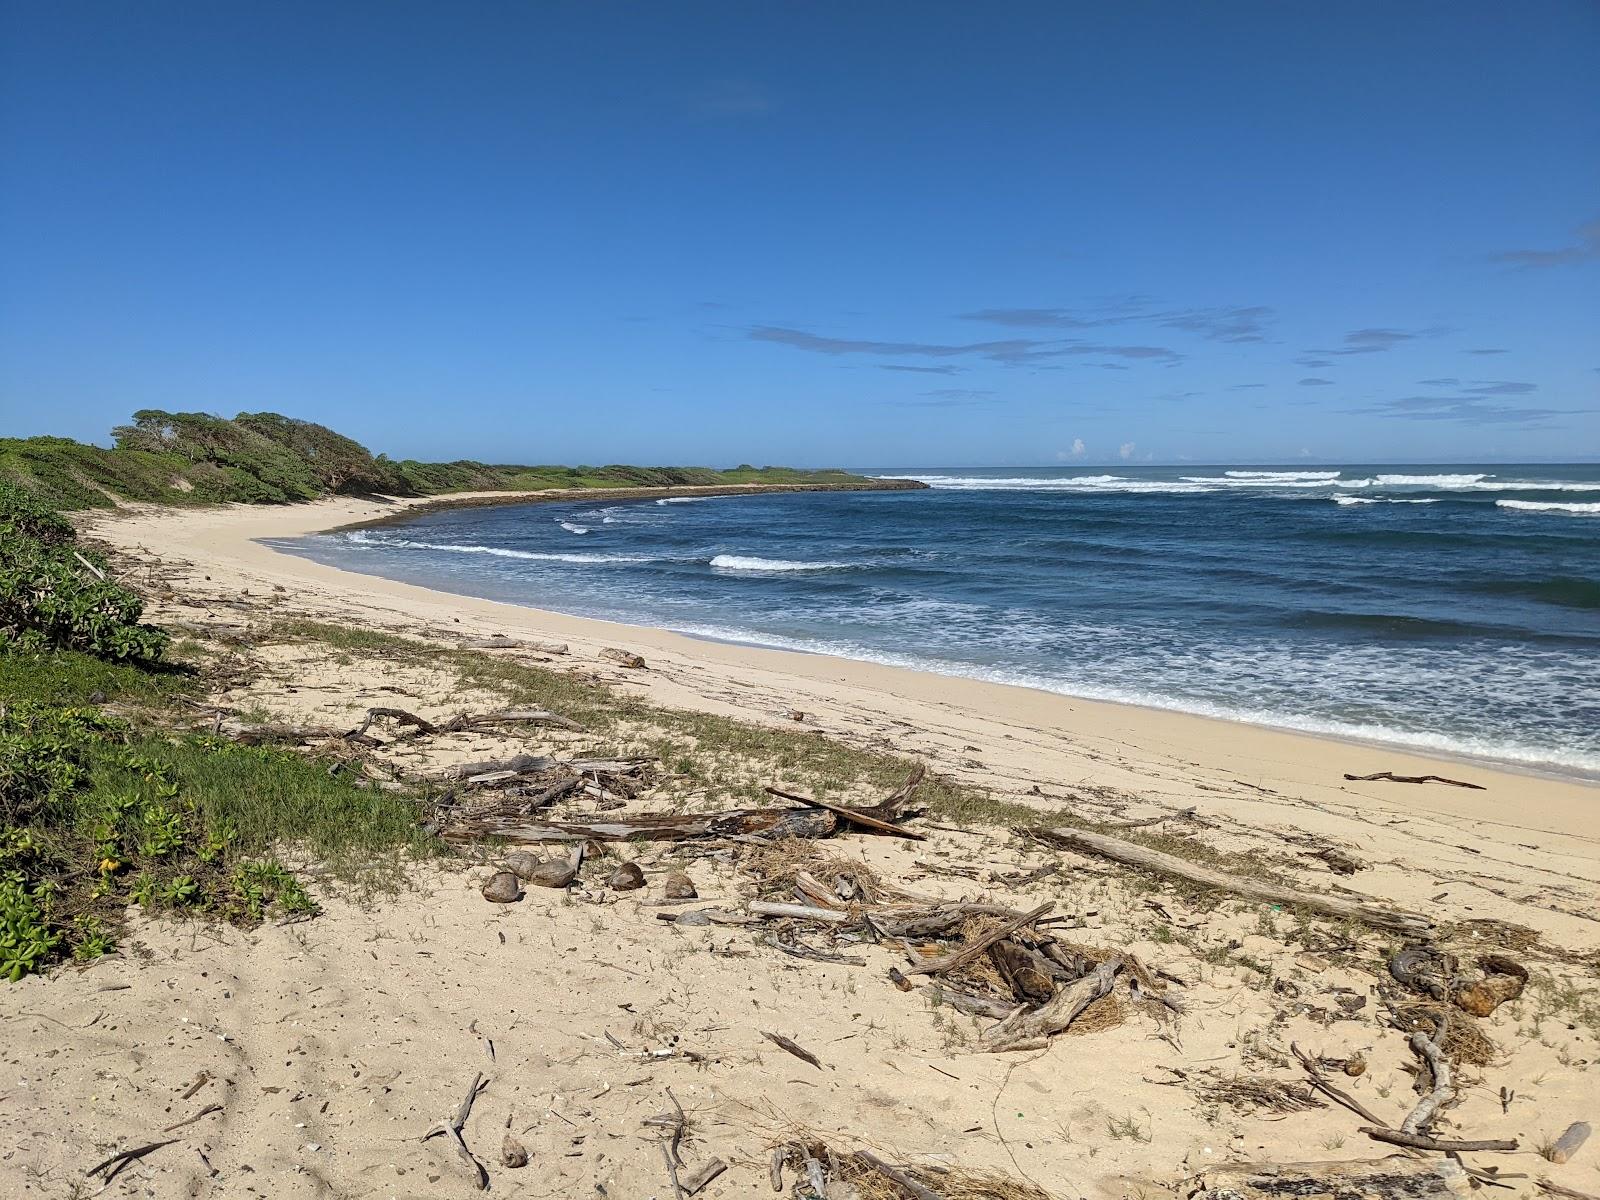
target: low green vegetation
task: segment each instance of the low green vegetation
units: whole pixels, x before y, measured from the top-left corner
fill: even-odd
[[[86,651],[105,659],[151,663],[162,656],[167,642],[166,634],[140,622],[143,607],[138,595],[110,580],[103,562],[77,548],[73,527],[29,492],[0,480],[0,645],[28,651],[55,648]]]
[[[240,922],[315,911],[311,897],[278,857],[287,852],[313,857],[335,874],[371,880],[374,866],[429,846],[409,797],[364,788],[324,764],[288,752],[242,746],[220,738],[175,731],[173,706],[194,688],[189,669],[166,661],[170,641],[163,631],[142,623],[142,602],[108,577],[104,561],[77,546],[72,527],[30,493],[0,481],[0,978],[15,980],[64,958],[90,959],[115,948],[128,905]]]
[[[204,413],[174,413],[149,408],[135,413],[131,424],[113,429],[114,447],[104,448],[61,438],[0,439],[0,478],[21,486],[56,508],[71,510],[111,506],[122,500],[188,505],[225,502],[284,504],[305,501],[331,494],[374,494],[422,496],[477,490],[535,491],[559,488],[654,487],[756,483],[850,484],[861,478],[842,471],[810,471],[742,465],[729,471],[698,467],[585,467],[497,465],[471,461],[432,463],[393,460],[319,424],[270,413],[242,413],[230,419]]]

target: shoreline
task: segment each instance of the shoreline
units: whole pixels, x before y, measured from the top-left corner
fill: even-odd
[[[403,510],[312,532],[326,533],[389,526],[429,513],[457,508],[494,507],[593,500],[602,502],[683,497],[712,497],[815,492],[862,492],[930,490],[930,485],[917,480],[865,477],[858,483],[764,483],[713,485],[683,485],[656,487],[550,489],[528,492],[473,492],[414,498],[370,498],[373,504],[405,504]]]
[[[744,636],[722,636],[669,626],[644,624],[525,604],[515,600],[494,600],[471,591],[455,591],[439,583],[421,584],[402,578],[338,567],[354,576],[388,580],[460,597],[507,604],[540,615],[601,622],[629,630],[653,630],[703,643],[837,660],[960,681],[1019,689],[1093,705],[1108,705],[1156,714],[1170,714],[1234,726],[1243,726],[1435,760],[1439,762],[1478,766],[1533,778],[1574,781],[1600,787],[1600,769],[1451,746],[1434,746],[1404,739],[1430,737],[1426,732],[1413,733],[1331,728],[1305,728],[1264,712],[1215,705],[1220,711],[1208,711],[1196,706],[1150,702],[1119,696],[1090,695],[1012,679],[985,677],[969,664],[949,663],[947,669],[913,661],[897,662],[838,654],[826,649],[776,643],[757,632]],[[913,487],[862,487],[826,484],[697,486],[662,488],[573,489],[538,494],[540,503],[647,500],[684,496],[731,496],[788,492],[921,490],[929,486],[904,478]],[[303,537],[404,524],[415,517],[451,508],[503,506],[518,503],[509,493],[468,493],[461,497],[400,501],[408,507],[383,516],[294,535]],[[901,482],[897,477],[887,477],[886,482]]]
[[[331,567],[263,545],[259,539],[302,536],[416,514],[429,501],[333,499],[285,508],[241,506],[199,510],[139,506],[88,518],[91,534],[171,560],[181,559],[247,587],[276,585],[318,600],[346,621],[415,630],[420,627],[567,641],[577,657],[616,644],[643,654],[653,669],[635,675],[655,699],[684,708],[737,712],[747,709],[750,689],[780,697],[753,715],[791,709],[889,713],[898,724],[980,744],[985,740],[1009,742],[1006,767],[1022,777],[1069,786],[1077,780],[1189,794],[1201,774],[1224,786],[1237,781],[1314,802],[1358,803],[1375,811],[1433,815],[1594,840],[1592,813],[1600,788],[1592,779],[1523,770],[1518,767],[1110,701],[1088,700],[1041,690],[818,654],[716,642],[657,628],[634,626],[466,596]],[[1408,775],[1451,774],[1486,790],[1346,781],[1342,775],[1387,771]],[[503,493],[470,493],[452,499],[460,503],[517,503],[525,497]],[[921,739],[907,735],[908,752]]]
[[[388,575],[329,567],[359,578],[379,579],[448,596],[505,605],[539,616],[594,623],[630,633],[651,632],[679,637],[694,643],[847,663],[964,683],[1011,689],[1088,705],[1184,718],[1289,735],[1425,759],[1437,765],[1474,766],[1515,776],[1588,785],[1600,790],[1600,772],[1537,761],[1524,761],[1461,749],[1416,746],[1383,737],[1333,729],[1304,729],[1285,723],[1126,699],[1087,695],[1010,680],[992,679],[958,670],[941,670],[928,666],[837,654],[828,650],[789,645],[776,645],[759,639],[759,634],[743,637],[710,634],[664,625],[648,625],[481,596],[473,592],[452,590],[441,584],[422,584]],[[422,509],[376,522],[363,522],[271,540],[286,540],[401,523]],[[301,557],[261,540],[264,548],[296,559]]]

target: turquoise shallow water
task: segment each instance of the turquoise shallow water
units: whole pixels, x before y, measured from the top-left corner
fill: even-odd
[[[930,482],[928,492],[794,494],[713,499],[527,505],[438,511],[399,525],[277,542],[282,549],[344,567],[461,593],[743,642],[833,654],[1124,701],[1600,776],[1600,467],[1450,467],[881,470]]]

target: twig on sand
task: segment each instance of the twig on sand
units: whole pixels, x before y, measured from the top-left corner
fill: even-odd
[[[86,1177],[92,1177],[103,1172],[102,1191],[124,1167],[156,1150],[182,1139],[167,1139],[146,1144],[118,1152],[92,1167],[86,1173]]]
[[[163,1129],[163,1133],[171,1132],[191,1124],[213,1113],[221,1112],[223,1107],[221,1104],[212,1104],[203,1108],[191,1116]]]
[[[477,1096],[488,1084],[481,1074],[476,1072],[464,1098],[449,1121],[440,1123],[426,1132],[421,1140],[425,1141],[436,1135],[447,1135],[453,1140],[460,1155],[473,1170],[476,1187],[480,1190],[487,1189],[489,1181],[487,1169],[469,1150],[464,1141],[462,1132]]]
[[[792,1040],[782,1035],[762,1030],[762,1036],[796,1057],[818,1069],[822,1069],[823,1065],[816,1055],[802,1047]]]
[[[1364,775],[1345,773],[1343,778],[1348,781],[1383,781],[1408,784],[1419,784],[1436,783],[1476,790],[1487,790],[1481,785],[1432,774],[1413,776],[1399,775],[1389,771],[1381,771]]]

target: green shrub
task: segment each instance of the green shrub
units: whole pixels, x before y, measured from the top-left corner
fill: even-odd
[[[108,579],[103,562],[75,547],[72,527],[21,487],[0,481],[0,644],[23,649],[63,648],[83,650],[112,660],[152,662],[161,658],[168,640],[164,633],[140,622],[144,605],[138,595]]]

